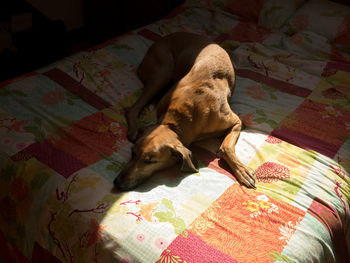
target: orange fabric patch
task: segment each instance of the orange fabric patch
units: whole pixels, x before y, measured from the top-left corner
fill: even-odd
[[[189,230],[200,238],[209,245],[219,250],[240,262],[252,262],[256,263],[256,259],[261,259],[261,262],[274,262],[267,255],[272,251],[276,251],[281,252],[294,233],[305,214],[305,212],[289,204],[276,200],[254,190],[246,189],[236,183],[229,188],[225,192],[218,200],[190,225]]]

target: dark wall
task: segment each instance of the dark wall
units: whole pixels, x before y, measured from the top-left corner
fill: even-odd
[[[183,2],[183,0],[84,0],[83,10],[86,18],[86,26],[75,30],[67,32],[63,19],[53,20],[45,16],[32,6],[26,0],[11,0],[9,1],[0,1],[0,39],[5,40],[0,43],[0,81],[15,77],[22,74],[32,71],[51,63],[83,48],[98,44],[111,38],[155,21],[165,16],[174,8]],[[85,43],[80,46],[79,43]]]
[[[132,30],[157,20],[168,14],[172,9],[181,4],[185,0],[104,0],[86,0],[86,11],[87,29],[89,33],[91,41],[97,43],[119,34]]]

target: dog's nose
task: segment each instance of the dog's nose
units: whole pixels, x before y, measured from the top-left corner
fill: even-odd
[[[115,188],[120,191],[127,191],[132,189],[133,187],[134,189],[134,184],[131,183],[130,180],[126,180],[123,171],[115,178],[115,179],[113,183]]]
[[[123,191],[127,190],[125,188],[124,182],[123,184],[122,176],[118,175],[115,179],[113,183],[115,188],[118,190]]]
[[[118,184],[119,186],[121,182],[120,181],[120,177],[118,176],[114,179],[113,183],[116,188],[118,188]]]

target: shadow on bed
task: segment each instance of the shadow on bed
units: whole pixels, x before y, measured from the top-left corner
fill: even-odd
[[[178,164],[174,166],[157,172],[153,175],[147,180],[132,190],[133,191],[143,193],[148,192],[160,185],[168,187],[175,187],[179,185],[177,184],[180,184],[182,179],[186,177],[186,175],[181,173],[179,170]],[[119,194],[125,193],[125,191],[118,190],[114,187],[112,191],[111,192],[115,194],[121,193]]]

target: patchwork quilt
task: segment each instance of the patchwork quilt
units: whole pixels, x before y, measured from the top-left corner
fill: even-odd
[[[0,262],[7,262],[202,262],[350,262],[349,202],[350,194],[350,55],[350,7],[327,1],[302,1],[246,0],[246,6],[235,0],[216,0],[196,1],[188,0],[165,18],[147,26],[120,36],[93,48],[68,57],[38,70],[0,84]],[[239,185],[225,162],[215,157],[221,138],[213,138],[193,144],[190,148],[200,165],[199,173],[182,175],[175,167],[159,172],[144,184],[129,192],[119,192],[113,188],[113,181],[131,157],[131,144],[126,137],[127,126],[123,111],[141,95],[142,84],[137,77],[136,70],[149,46],[160,37],[176,31],[191,32],[207,36],[223,46],[231,56],[237,75],[236,88],[230,104],[245,124],[235,149],[238,156],[256,175],[256,189],[248,189]],[[142,114],[138,125],[145,126],[155,121],[155,107],[151,105]]]

